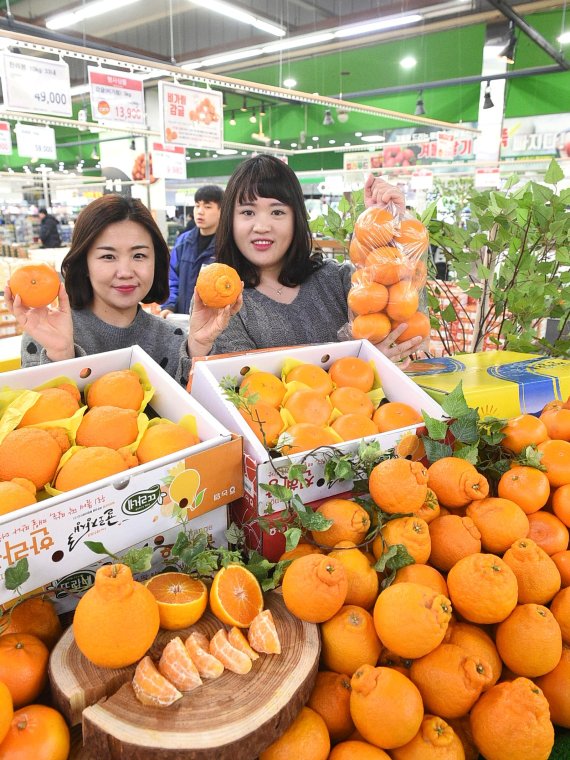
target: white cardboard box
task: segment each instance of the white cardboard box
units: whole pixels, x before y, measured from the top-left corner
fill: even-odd
[[[155,391],[149,405],[157,415],[177,422],[187,414],[195,415],[200,443],[170,455],[45,500],[0,517],[0,603],[10,600],[16,593],[7,590],[4,583],[5,569],[25,556],[29,560],[30,578],[20,590],[24,594],[93,564],[98,558],[85,545],[85,540],[102,542],[110,552],[118,553],[139,542],[160,534],[175,526],[169,489],[172,477],[190,469],[198,471],[204,495],[199,507],[192,503],[189,508],[193,519],[213,510],[215,521],[212,531],[219,539],[227,523],[227,509],[217,509],[243,494],[243,460],[241,439],[233,435],[193,398],[138,346],[0,374],[0,387],[35,388],[55,377],[66,376],[75,381],[80,389],[107,371],[126,369],[136,363],[142,364]],[[223,469],[218,466],[220,461],[224,462]]]
[[[251,366],[280,376],[284,361],[290,358],[319,365],[326,370],[336,359],[346,356],[357,356],[367,361],[373,360],[385,394],[390,401],[405,402],[418,411],[425,410],[430,416],[440,419],[445,415],[440,405],[419,387],[367,340],[351,341],[257,352],[195,361],[190,393],[230,430],[242,436],[244,441],[245,472],[244,477],[244,498],[261,516],[269,507],[278,512],[284,505],[269,494],[261,484],[275,484],[286,485],[298,492],[305,503],[351,490],[352,482],[345,481],[331,485],[325,484],[324,475],[325,458],[318,454],[306,458],[303,453],[271,460],[268,453],[253,433],[233,404],[226,399],[218,381],[227,376],[241,378]],[[417,429],[417,424],[403,429],[367,437],[371,440],[378,440],[384,450],[391,450],[405,432]],[[307,486],[287,480],[286,474],[281,475],[276,471],[282,468],[285,474],[290,464],[305,460]],[[344,454],[357,450],[360,440],[338,444]]]

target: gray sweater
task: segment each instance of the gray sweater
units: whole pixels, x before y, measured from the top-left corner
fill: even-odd
[[[322,265],[302,284],[294,301],[289,304],[282,304],[270,298],[253,288],[246,288],[243,293],[243,308],[231,319],[227,328],[216,340],[211,353],[216,354],[265,348],[334,342],[339,341],[338,330],[348,322],[347,296],[350,286],[351,264],[340,264],[333,260],[325,260]]]
[[[110,325],[96,317],[90,309],[72,310],[74,332],[75,356],[79,357],[138,345],[144,350],[170,375],[186,388],[191,362],[187,347],[187,331],[174,324],[147,312],[139,307],[136,317],[129,327],[118,327]],[[22,367],[28,367],[51,362],[44,347],[33,340],[28,334],[24,333],[22,337],[21,350]]]

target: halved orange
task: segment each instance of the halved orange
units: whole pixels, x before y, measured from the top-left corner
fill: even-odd
[[[182,697],[182,693],[159,672],[151,658],[147,655],[140,660],[136,668],[132,682],[133,689],[138,700],[143,704],[163,707],[169,706]]]
[[[145,584],[156,599],[158,604],[160,620],[160,627],[167,630],[178,630],[192,625],[200,619],[206,609],[208,598],[207,588],[202,581],[181,572],[167,572],[155,576],[148,580]]]
[[[210,606],[212,611],[220,621],[228,625],[243,628],[248,627],[257,614],[263,610],[263,597],[261,588],[255,576],[243,566],[236,564],[230,564],[217,571],[210,590]]]

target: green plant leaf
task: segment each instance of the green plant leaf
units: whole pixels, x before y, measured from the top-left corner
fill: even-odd
[[[443,441],[447,435],[448,429],[448,425],[446,421],[438,420],[429,416],[426,412],[422,410],[422,414],[429,438],[435,441]]]
[[[17,589],[30,578],[29,567],[27,558],[22,558],[14,564],[7,567],[5,571],[4,580],[6,589],[12,591]]]
[[[533,444],[524,448],[519,455],[515,456],[515,462],[520,465],[532,467],[544,472],[546,471],[546,467],[542,464],[543,452],[538,450]]]
[[[468,445],[457,447],[453,452],[453,456],[467,461],[474,465],[478,464],[479,458],[479,451],[478,447],[475,443],[474,445]]]
[[[457,313],[453,304],[449,303],[441,313],[441,318],[447,322],[452,322],[457,321],[458,317]]]
[[[260,487],[264,489],[274,497],[280,501],[286,502],[290,501],[293,496],[293,493],[291,489],[285,486],[278,484],[260,484]]]
[[[453,455],[453,451],[450,445],[442,443],[438,441],[434,441],[426,437],[422,438],[426,452],[426,456],[430,464],[442,458],[451,456]]]
[[[289,467],[288,474],[288,479],[291,481],[297,481],[306,487],[307,483],[305,478],[305,474],[307,470],[307,466],[301,462],[297,464],[293,464]]]
[[[452,391],[443,398],[441,405],[443,409],[449,417],[456,418],[468,412],[469,408],[465,400],[462,387],[462,382],[460,382]]]
[[[285,531],[285,541],[286,539],[285,551],[290,551],[296,548],[302,535],[301,529],[297,527],[293,527],[295,528],[290,528]]]
[[[243,528],[241,528],[234,522],[232,522],[225,532],[225,537],[229,545],[243,546],[245,542],[245,534]]]
[[[546,172],[544,176],[544,181],[549,184],[556,184],[564,179],[564,173],[558,163],[553,159],[552,159]]]
[[[114,555],[106,549],[103,543],[86,540],[84,543],[86,547],[96,554],[101,555],[109,556],[113,557]]]
[[[121,562],[129,567],[134,574],[150,570],[153,551],[152,545],[147,547],[129,549],[121,558]]]
[[[477,443],[479,440],[479,417],[477,409],[469,409],[467,413],[453,421],[450,426],[450,431],[458,441],[467,444]]]

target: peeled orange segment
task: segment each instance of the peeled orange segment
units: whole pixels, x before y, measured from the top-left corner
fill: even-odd
[[[253,649],[260,653],[273,654],[281,654],[281,646],[277,631],[272,614],[270,610],[264,610],[255,617],[250,626],[248,632],[248,640]]]
[[[243,628],[248,627],[257,614],[263,610],[263,597],[261,588],[255,576],[243,566],[236,564],[232,564],[218,570],[214,578],[210,592],[210,606],[212,611],[220,621],[228,625]]]
[[[207,587],[202,581],[181,572],[169,572],[154,576],[145,583],[157,601],[159,611],[161,628],[168,630],[178,630],[192,625],[200,619],[206,609],[208,597]]]
[[[255,660],[259,659],[259,655],[249,644],[241,629],[233,626],[228,634],[228,642],[237,649],[245,653],[251,660]]]
[[[132,683],[135,695],[140,702],[145,705],[165,707],[169,706],[182,697],[182,693],[159,672],[150,657],[147,655],[141,659],[136,668]]]
[[[177,688],[183,692],[188,692],[203,684],[199,673],[180,637],[176,636],[165,647],[162,653],[158,666],[159,672]]]
[[[252,661],[249,656],[229,643],[227,631],[224,629],[220,629],[215,633],[210,642],[210,653],[214,655],[228,670],[238,674],[246,674],[252,669]]]
[[[194,632],[185,640],[185,646],[193,662],[202,678],[211,679],[218,678],[224,672],[224,666],[216,657],[209,652],[209,640],[202,634]]]

